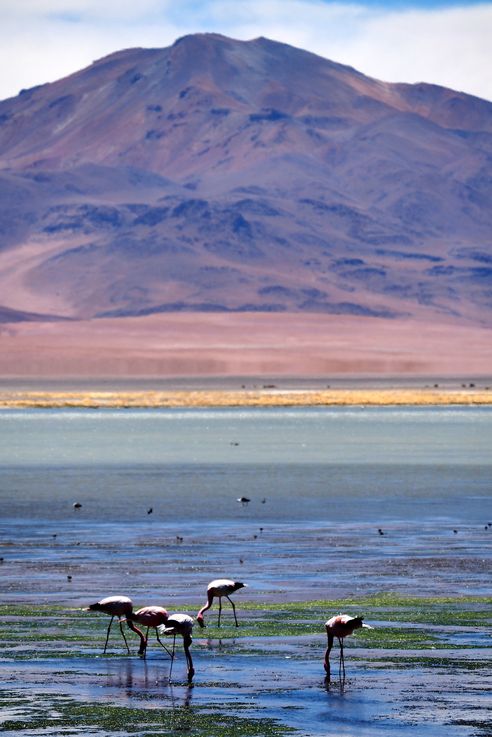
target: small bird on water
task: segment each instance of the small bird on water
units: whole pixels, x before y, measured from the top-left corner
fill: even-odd
[[[345,672],[343,646],[343,639],[347,636],[351,635],[356,630],[360,628],[373,629],[370,625],[364,624],[362,617],[352,617],[346,614],[339,614],[329,619],[325,624],[328,641],[328,645],[325,652],[324,663],[324,668],[326,672],[326,678],[329,683],[330,679],[330,663],[329,658],[335,637],[337,637],[340,647],[339,675],[342,680],[345,680]]]
[[[219,604],[218,627],[220,627],[221,614],[222,608],[222,597],[226,597],[231,604],[233,610],[236,627],[239,627],[234,603],[230,598],[231,594],[240,589],[247,586],[247,584],[227,579],[219,579],[211,581],[207,588],[207,602],[200,610],[197,615],[197,622],[201,627],[205,627],[203,615],[212,605],[214,597],[219,599]]]

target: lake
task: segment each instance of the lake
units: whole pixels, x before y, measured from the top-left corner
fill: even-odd
[[[492,408],[350,408],[131,410],[5,410],[0,413],[0,594],[4,603],[80,607],[108,594],[125,593],[139,605],[152,603],[196,613],[210,579],[224,576],[246,581],[249,587],[234,597],[257,605],[372,596],[388,590],[400,596],[449,597],[490,595],[492,520]],[[323,646],[322,619],[319,642],[306,639],[306,646],[316,648],[316,656],[305,661],[304,690],[296,690],[291,719],[281,710],[290,709],[288,698],[274,711],[271,694],[257,697],[272,716],[297,729],[306,718],[301,705],[306,696],[323,712],[334,710],[333,734],[339,733],[346,718],[345,734],[364,734],[345,712],[351,699],[328,706],[312,681]],[[220,665],[213,659],[214,687],[203,682],[199,703],[228,700],[226,681],[243,669],[234,659],[245,647],[259,674],[263,665],[249,650],[266,646],[248,636]],[[412,725],[410,710],[398,723],[391,718],[388,699],[371,682],[371,711],[380,709],[396,734],[404,734]],[[284,638],[277,672],[292,684],[295,675],[285,659],[308,657]],[[105,674],[105,704],[121,702],[112,667]],[[62,663],[67,673],[73,668],[91,681],[86,662],[67,658]],[[442,713],[434,726],[418,734],[452,734]],[[330,734],[314,716],[302,734]],[[201,671],[212,677],[206,651],[215,645],[201,643]],[[132,665],[132,681],[143,691],[139,662]],[[55,661],[37,665],[45,675],[60,664]],[[20,680],[35,678],[15,661]],[[359,671],[358,680],[367,689],[367,666]],[[356,683],[350,694],[357,704],[362,697]],[[251,685],[252,673],[244,674],[241,689]],[[391,672],[384,672],[385,688],[395,680]],[[379,733],[368,719],[367,734]],[[483,646],[478,630],[474,630],[477,648]],[[449,696],[459,701],[459,688]],[[360,718],[359,703],[352,717]]]

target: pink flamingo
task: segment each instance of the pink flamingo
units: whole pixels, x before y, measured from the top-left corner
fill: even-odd
[[[147,629],[144,641],[140,644],[139,655],[145,656],[148,640],[149,630],[151,627],[155,629],[157,639],[159,643],[166,651],[171,656],[170,652],[160,639],[158,629],[159,625],[165,625],[168,620],[168,613],[165,608],[158,606],[147,606],[127,615],[127,621],[135,622],[147,627]]]
[[[171,658],[171,663],[169,675],[169,680],[171,680],[172,670],[175,653],[175,648],[176,634],[182,636],[183,640],[183,646],[187,662],[187,668],[188,680],[190,683],[195,672],[191,655],[190,648],[192,641],[192,633],[194,622],[193,618],[187,614],[178,613],[169,615],[168,616],[166,623],[158,626],[156,631],[160,634],[166,636],[173,636],[173,643],[172,652],[169,653]]]
[[[207,588],[207,602],[200,610],[197,615],[197,622],[201,627],[205,627],[203,616],[204,612],[208,610],[212,606],[213,600],[216,596],[219,600],[219,604],[218,627],[220,627],[221,614],[222,608],[222,597],[227,598],[232,607],[234,615],[236,627],[239,626],[236,615],[235,606],[229,595],[246,586],[248,584],[227,579],[219,579],[211,581]]]
[[[115,617],[118,617],[121,634],[125,642],[127,649],[129,655],[130,651],[122,626],[123,622],[126,621],[129,628],[138,634],[140,638],[140,648],[139,653],[145,650],[145,639],[142,632],[135,626],[131,620],[131,616],[133,611],[133,605],[130,598],[123,596],[112,596],[103,599],[87,607],[84,611],[100,611],[112,617],[107,630],[106,640],[103,653],[106,653],[111,627]]]
[[[339,676],[345,680],[345,672],[343,646],[343,639],[347,636],[351,635],[357,629],[362,628],[373,629],[370,625],[364,624],[362,617],[352,617],[346,614],[340,614],[331,618],[325,623],[325,627],[328,639],[328,645],[325,653],[324,664],[324,668],[327,674],[327,680],[330,681],[330,664],[329,660],[330,652],[333,646],[334,638],[337,637],[340,647]]]

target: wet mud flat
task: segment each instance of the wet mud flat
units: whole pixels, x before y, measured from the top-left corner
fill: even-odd
[[[127,654],[117,627],[112,630],[107,656],[102,653],[108,617],[58,606],[10,605],[0,606],[0,727],[5,735],[176,735],[186,733],[197,737],[303,735],[351,735],[355,737],[416,734],[431,737],[490,736],[492,719],[492,599],[480,596],[423,598],[383,594],[354,600],[277,603],[237,601],[240,627],[233,627],[231,613],[224,608],[222,628],[216,628],[216,608],[209,613],[206,630],[196,630],[192,649],[196,672],[192,685],[187,683],[184,653],[179,649],[173,668],[173,681],[169,681],[169,659],[150,634],[147,659],[138,658],[136,637],[128,630],[131,655]],[[339,678],[337,647],[332,652],[332,678],[330,684],[324,679],[323,658],[326,641],[322,625],[328,616],[336,612],[361,613],[376,629],[360,631],[345,642],[346,680]]]

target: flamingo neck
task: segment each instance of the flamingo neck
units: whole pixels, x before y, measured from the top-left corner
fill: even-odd
[[[141,630],[137,627],[135,625],[131,619],[127,618],[127,624],[129,628],[139,635],[140,639],[140,652],[145,649],[146,645],[146,641],[144,636]]]

